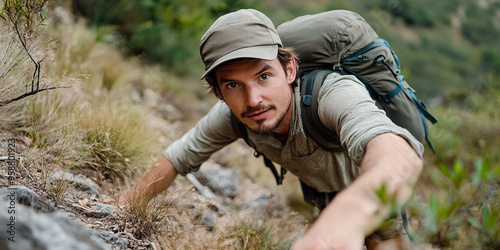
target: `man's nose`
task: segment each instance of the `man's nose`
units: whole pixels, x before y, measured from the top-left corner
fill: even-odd
[[[251,107],[255,107],[256,106],[260,103],[262,102],[262,88],[261,88],[257,85],[248,85],[246,88],[246,102],[247,106]]]

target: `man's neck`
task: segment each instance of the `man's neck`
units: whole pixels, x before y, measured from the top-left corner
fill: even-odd
[[[273,132],[274,137],[280,141],[283,145],[285,144],[288,138],[289,134],[293,108],[294,100],[294,96],[292,92],[292,94],[291,103],[284,118],[281,122],[277,129],[276,128]]]
[[[283,145],[285,145],[288,137],[288,134],[274,134],[274,137],[280,141]]]

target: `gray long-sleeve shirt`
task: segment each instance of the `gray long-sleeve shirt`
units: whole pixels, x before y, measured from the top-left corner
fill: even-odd
[[[341,152],[335,152],[324,150],[313,140],[306,135],[303,126],[300,105],[300,91],[297,86],[294,91],[294,99],[288,139],[284,145],[270,134],[257,134],[247,130],[249,138],[256,144],[256,150],[296,175],[306,184],[322,192],[340,191],[349,185],[357,176],[359,172],[359,165],[363,157],[365,149],[367,143],[376,136],[385,133],[391,133],[399,135],[407,141],[422,158],[424,150],[422,144],[418,141],[405,129],[397,126],[388,118],[382,110],[378,109],[363,85],[354,76],[342,76],[336,73],[332,73],[326,78],[318,96],[319,107],[318,112],[321,120],[326,127],[335,131],[339,134],[341,144],[345,150]],[[198,170],[200,165],[210,157],[216,151],[238,139],[232,128],[229,107],[221,100],[187,133],[183,137],[172,144],[165,150],[164,155],[171,161],[178,172],[182,175]]]

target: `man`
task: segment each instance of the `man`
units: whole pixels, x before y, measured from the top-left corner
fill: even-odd
[[[293,245],[293,249],[361,249],[365,243],[368,249],[405,249],[409,246],[407,240],[391,229],[377,230],[390,215],[390,204],[383,204],[374,193],[384,185],[400,205],[412,197],[413,187],[421,174],[423,147],[408,131],[395,125],[376,106],[363,85],[354,78],[333,73],[326,78],[318,97],[318,112],[324,124],[339,135],[344,152],[333,152],[324,150],[304,132],[300,112],[300,92],[297,86],[297,59],[291,49],[282,47],[280,38],[272,22],[263,14],[255,10],[241,10],[223,16],[216,20],[201,39],[200,52],[206,69],[203,76],[211,86],[213,92],[221,99],[196,126],[166,149],[158,164],[136,183],[135,187],[120,198],[120,205],[127,205],[127,200],[147,201],[170,186],[179,173],[184,175],[198,169],[202,162],[208,159],[212,153],[238,139],[231,125],[231,113],[247,127],[249,139],[254,143],[257,150],[298,176],[304,184],[320,192],[337,192],[336,196],[324,209],[307,233]]]

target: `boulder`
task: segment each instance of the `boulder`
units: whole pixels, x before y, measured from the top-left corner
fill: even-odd
[[[199,181],[202,184],[209,187],[214,193],[228,197],[233,198],[239,194],[240,190],[240,185],[238,175],[235,169],[224,168],[216,163],[211,162],[207,162],[201,167],[200,171],[193,173]]]
[[[128,240],[121,237],[113,233],[107,231],[99,230],[92,230],[92,234],[103,240],[110,245],[111,245],[115,248],[126,250],[129,244]]]
[[[29,189],[23,186],[10,186],[12,187],[0,190],[0,231],[4,232],[0,238],[0,245],[2,249],[11,250],[24,250],[29,249],[46,250],[64,250],[68,249],[83,250],[92,250],[111,249],[106,243],[92,234],[91,230],[76,222],[70,219],[66,213],[57,210],[53,204],[45,200]]]
[[[63,172],[64,171],[55,171],[49,178],[52,180],[61,180],[67,182],[69,186],[67,191],[71,191],[72,196],[83,198],[88,195],[91,197],[101,197],[100,193],[98,190],[98,185],[90,179],[82,175],[75,175],[67,171]],[[79,192],[85,193],[86,195],[80,195]]]

